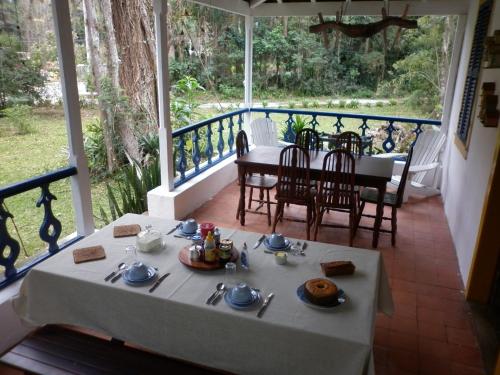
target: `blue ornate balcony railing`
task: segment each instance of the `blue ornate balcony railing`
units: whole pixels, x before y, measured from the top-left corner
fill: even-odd
[[[263,108],[246,108],[231,112],[187,126],[173,132],[174,155],[176,175],[175,186],[179,186],[235,153],[234,141],[237,131],[241,130],[243,122],[243,114],[248,112],[261,113],[266,117],[274,119],[279,125],[285,125],[283,140],[287,142],[294,142],[295,136],[293,128],[297,115],[305,116],[308,126],[317,130],[321,127],[322,131],[329,133],[340,133],[345,130],[347,120],[351,123],[350,127],[352,130],[352,121],[357,122],[356,127],[361,136],[369,138],[371,130],[377,129],[382,130],[384,134],[381,140],[381,149],[386,152],[393,152],[399,140],[394,136],[400,133],[400,124],[408,128],[414,135],[412,145],[426,125],[435,126],[440,126],[442,122],[437,120],[370,115],[307,110]],[[281,122],[276,120],[279,115],[286,117]]]
[[[176,187],[182,184],[227,158],[235,153],[235,143],[236,133],[242,129],[243,121],[243,114],[249,111],[247,108],[231,112],[212,118],[178,129],[173,132],[174,154],[176,177],[174,184]]]
[[[17,183],[10,185],[0,189],[0,266],[4,267],[5,278],[0,279],[0,289],[11,283],[26,274],[30,268],[61,250],[82,238],[76,237],[59,247],[58,240],[62,230],[61,222],[54,216],[51,206],[51,201],[57,199],[50,191],[49,184],[77,174],[77,168],[71,166]],[[44,212],[44,217],[39,230],[39,235],[42,240],[48,244],[47,252],[38,256],[18,269],[15,264],[18,258],[20,251],[20,246],[19,242],[10,236],[7,227],[7,220],[14,217],[5,207],[4,199],[32,190],[40,187],[41,194],[36,204],[37,208],[43,206]]]
[[[423,131],[423,126],[427,125],[436,126],[440,126],[442,121],[436,120],[372,115],[341,113],[320,111],[287,109],[259,108],[253,108],[249,111],[257,113],[264,113],[266,117],[272,119],[271,114],[279,114],[288,116],[285,122],[286,128],[283,141],[288,142],[294,142],[295,138],[295,134],[293,130],[293,125],[295,122],[295,116],[298,115],[310,117],[307,121],[309,127],[318,130],[318,127],[326,122],[329,126],[331,133],[340,133],[345,130],[345,124],[346,120],[353,120],[359,123],[357,125],[358,133],[365,138],[373,128],[382,128],[386,135],[381,145],[384,151],[389,153],[395,150],[397,141],[393,136],[400,131],[397,128],[398,125],[408,126],[413,129],[410,131],[415,134],[412,145],[415,143],[418,137]],[[326,127],[321,127],[324,132]]]

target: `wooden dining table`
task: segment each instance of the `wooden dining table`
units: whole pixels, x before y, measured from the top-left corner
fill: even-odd
[[[378,195],[373,237],[372,245],[375,249],[378,245],[378,242],[384,207],[383,200],[386,190],[386,184],[391,181],[393,166],[394,162],[392,159],[371,157],[372,156],[363,156],[355,160],[355,185],[365,187],[372,187],[378,189]],[[246,191],[245,176],[250,173],[274,175],[277,176],[278,172],[280,153],[282,148],[278,147],[262,146],[257,146],[248,153],[235,160],[238,167],[238,176],[240,187],[240,209],[239,216],[241,225],[245,226],[245,195]],[[323,164],[323,160],[327,152],[323,151],[309,151],[310,161],[310,178],[320,181]]]

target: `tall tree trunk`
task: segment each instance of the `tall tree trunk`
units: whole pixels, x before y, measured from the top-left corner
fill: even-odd
[[[114,170],[116,165],[116,156],[113,143],[113,123],[110,119],[110,111],[107,105],[102,99],[102,95],[101,85],[105,76],[105,72],[103,72],[103,66],[99,50],[100,42],[97,27],[97,20],[93,0],[83,0],[83,8],[85,27],[85,41],[87,49],[87,55],[88,61],[91,67],[94,86],[98,94],[100,111],[101,122],[103,129],[103,133],[107,159],[107,169],[111,174]]]
[[[113,22],[118,50],[121,62],[119,70],[119,78],[121,86],[125,94],[130,99],[130,104],[136,113],[143,113],[150,128],[155,129],[158,125],[156,79],[155,44],[151,18],[152,12],[152,6],[151,1],[135,0],[111,0],[111,6],[113,10]]]
[[[117,46],[111,4],[110,0],[101,0],[100,3],[102,16],[103,16],[104,41],[107,49],[106,64],[109,76],[111,80],[112,88],[117,98],[121,94],[121,90],[119,78],[120,63]],[[141,160],[141,155],[139,143],[135,133],[134,124],[136,123],[129,113],[116,113],[110,121],[114,121],[114,127],[127,154],[135,160]]]

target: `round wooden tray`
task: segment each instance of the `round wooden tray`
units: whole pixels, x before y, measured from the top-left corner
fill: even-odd
[[[207,263],[200,261],[191,261],[189,251],[189,246],[185,246],[187,247],[182,248],[178,256],[180,262],[188,267],[195,269],[202,270],[213,270],[220,269],[224,268],[225,264],[218,263],[218,256],[216,262],[211,263]],[[233,247],[231,254],[230,262],[234,262],[238,259],[239,255],[238,251]]]

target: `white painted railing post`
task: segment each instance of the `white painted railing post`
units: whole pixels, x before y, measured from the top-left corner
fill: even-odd
[[[72,195],[73,206],[75,211],[75,218],[77,234],[84,236],[94,233],[94,226],[90,185],[90,180],[87,159],[84,150],[83,136],[78,91],[72,31],[68,0],[52,0],[52,9],[58,54],[62,94],[67,132],[70,164],[77,167],[77,175],[71,177]]]
[[[174,188],[174,170],[172,130],[170,118],[170,106],[169,91],[170,89],[168,65],[167,14],[168,9],[167,0],[154,0],[153,6],[155,21],[156,50],[158,101],[159,127],[159,143],[160,153],[161,181],[162,187],[172,191]]]
[[[244,83],[244,99],[246,108],[251,108],[253,104],[252,89],[253,56],[253,24],[254,20],[253,16],[245,15],[245,60]],[[248,130],[249,126],[251,119],[251,113],[245,113],[245,124]]]

